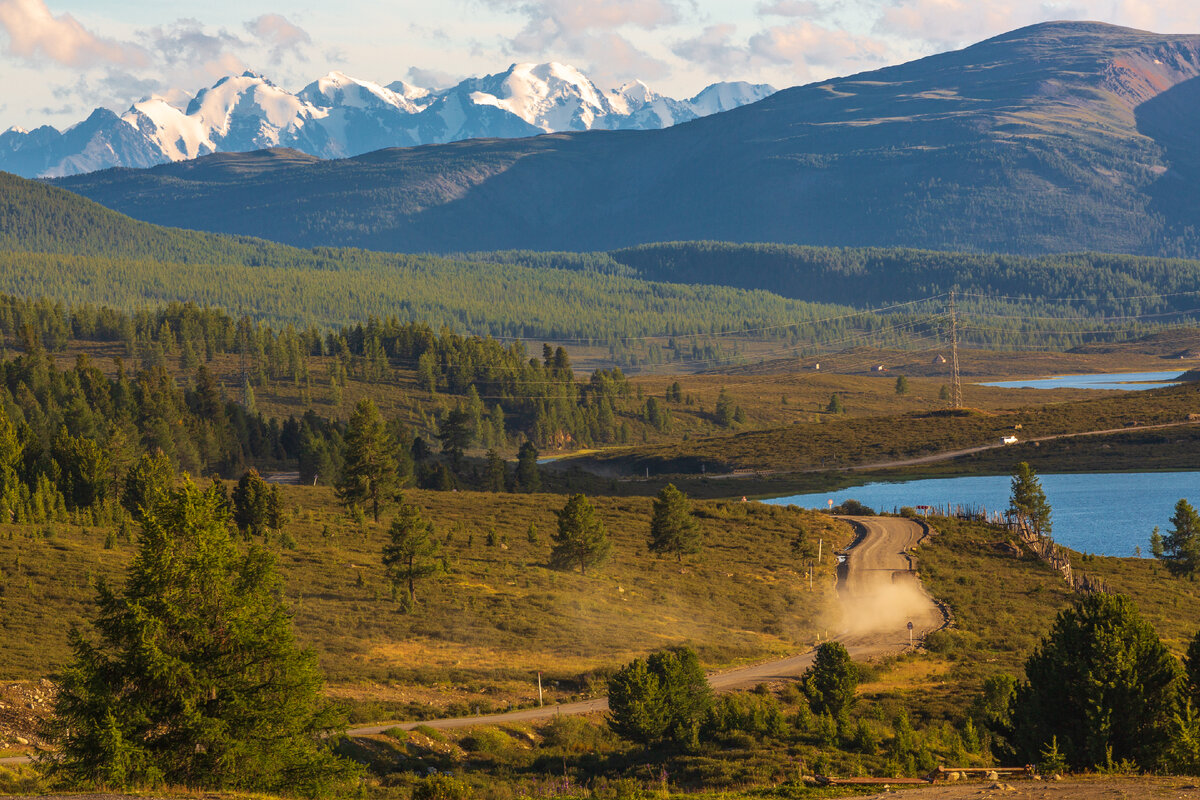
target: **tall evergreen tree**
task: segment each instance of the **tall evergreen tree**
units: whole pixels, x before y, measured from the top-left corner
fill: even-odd
[[[240,552],[230,537],[215,491],[201,491],[189,481],[146,509],[137,553],[121,591],[99,585],[95,640],[72,633],[73,660],[60,677],[42,765],[50,774],[73,784],[118,787],[166,784],[206,788],[321,794],[342,783],[353,771],[330,751],[345,724],[321,698],[322,680],[314,654],[297,646],[272,559],[261,548]]]
[[[556,568],[572,569],[577,566],[584,575],[587,568],[601,563],[608,557],[611,547],[603,524],[596,516],[594,508],[583,494],[575,494],[570,497],[564,507],[557,513],[558,523],[556,532],[552,536],[554,543],[550,558],[551,565]]]
[[[394,594],[402,583],[407,583],[407,609],[412,609],[415,603],[415,585],[417,580],[436,573],[439,567],[436,557],[440,548],[433,536],[433,525],[424,519],[419,508],[413,504],[401,503],[389,530],[390,540],[383,550],[382,560],[392,585]]]
[[[1011,481],[1010,511],[1028,523],[1038,535],[1049,535],[1052,529],[1051,516],[1051,508],[1040,482],[1031,466],[1026,462],[1020,462],[1017,466]]]
[[[344,461],[341,478],[336,486],[337,496],[345,506],[370,504],[374,521],[379,522],[380,507],[402,483],[398,470],[396,446],[375,403],[368,398],[358,402],[347,426],[344,442]]]
[[[268,483],[259,474],[256,469],[250,469],[242,475],[232,493],[233,519],[240,530],[247,535],[263,535],[267,529],[279,529],[282,525],[282,503],[278,487]]]
[[[1162,542],[1163,560],[1170,571],[1176,575],[1194,574],[1200,567],[1200,517],[1194,507],[1184,499],[1180,499],[1176,505],[1171,519],[1172,527],[1167,533]]]
[[[699,525],[692,515],[687,497],[671,483],[662,489],[653,503],[653,513],[650,525],[649,548],[653,552],[674,554],[680,562],[683,555],[698,552],[701,544],[701,535]]]
[[[471,416],[465,411],[461,409],[455,409],[448,412],[439,426],[438,438],[442,445],[442,451],[449,456],[452,466],[456,472],[460,470],[464,451],[472,442],[472,427]]]
[[[506,489],[507,477],[507,469],[503,460],[495,450],[488,450],[486,457],[485,490],[492,492],[502,492]]]
[[[1028,681],[1018,687],[1012,706],[1013,742],[1019,756],[1034,762],[1052,740],[1071,767],[1078,769],[1128,759],[1147,770],[1158,767],[1179,697],[1181,672],[1178,663],[1126,596],[1097,594],[1085,596],[1059,614],[1051,630],[1024,665]]]
[[[533,493],[541,490],[541,479],[538,462],[539,453],[537,449],[531,442],[527,441],[519,447],[515,479],[517,488],[522,492]]]
[[[619,735],[631,741],[649,745],[668,742],[680,745],[695,744],[698,728],[712,705],[712,691],[695,652],[688,648],[656,652],[644,659],[638,659],[620,669],[609,682],[609,725]]]
[[[844,645],[832,640],[819,646],[813,663],[800,679],[813,711],[817,713],[828,713],[835,717],[854,703],[859,679],[859,672]]]
[[[175,473],[168,457],[159,449],[144,454],[127,474],[124,481],[121,498],[122,505],[137,521],[141,521],[145,510],[152,509],[165,498],[175,480]]]

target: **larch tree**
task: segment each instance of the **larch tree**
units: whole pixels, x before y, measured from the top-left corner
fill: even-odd
[[[588,568],[603,562],[609,555],[611,548],[604,526],[598,518],[592,505],[583,494],[575,494],[570,497],[565,505],[557,514],[558,523],[556,532],[552,534],[553,544],[550,559],[551,566],[562,569],[572,569],[577,566],[584,575]]]
[[[701,534],[699,524],[693,516],[687,496],[671,483],[662,489],[653,503],[653,512],[650,525],[649,548],[653,552],[674,554],[680,562],[683,555],[699,552],[701,544]]]
[[[137,553],[121,589],[99,584],[95,638],[72,632],[73,659],[59,677],[53,712],[45,732],[49,745],[39,764],[52,776],[76,786],[141,787],[165,784],[210,789],[324,794],[344,784],[355,771],[331,751],[346,723],[322,698],[322,679],[314,653],[297,645],[272,557],[257,546],[241,552],[234,542],[218,492],[188,482],[167,492],[151,507],[141,506],[143,518]]]
[[[344,442],[344,461],[341,478],[335,487],[339,500],[346,506],[370,504],[374,521],[379,522],[380,507],[402,483],[397,455],[397,446],[374,402],[367,398],[358,402],[347,426]]]

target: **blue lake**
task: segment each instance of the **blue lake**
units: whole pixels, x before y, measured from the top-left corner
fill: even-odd
[[[1052,509],[1053,539],[1075,550],[1105,555],[1132,556],[1138,546],[1148,556],[1148,539],[1155,524],[1165,533],[1176,502],[1183,497],[1196,506],[1200,501],[1200,472],[1156,472],[1152,473],[1045,474],[1039,476]],[[891,511],[902,506],[971,506],[999,512],[1007,508],[1011,482],[1009,476],[977,476],[890,483],[874,483],[834,492],[795,495],[765,500],[766,503],[825,509],[832,498],[835,506],[851,497],[878,511]]]
[[[1052,389],[1066,388],[1122,390],[1146,390],[1174,385],[1180,381],[1175,380],[1186,370],[1182,367],[1177,370],[1150,372],[1106,373],[1079,375],[1066,375],[1032,379],[1023,379],[981,383],[977,385],[1004,388],[1029,388]]]

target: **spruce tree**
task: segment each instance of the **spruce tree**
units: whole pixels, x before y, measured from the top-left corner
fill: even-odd
[[[341,477],[335,488],[339,499],[345,506],[370,504],[374,521],[378,523],[381,504],[401,485],[395,442],[388,432],[386,425],[375,403],[368,398],[359,401],[347,426],[344,442],[344,463]]]
[[[390,528],[390,541],[383,549],[382,560],[392,585],[394,595],[402,583],[407,583],[407,609],[412,609],[415,602],[415,580],[437,573],[439,565],[436,559],[439,548],[434,536],[432,523],[425,521],[418,506],[401,502]]]
[[[121,590],[100,583],[94,639],[74,631],[70,636],[74,657],[59,678],[53,714],[45,732],[49,745],[40,763],[51,776],[82,786],[135,787],[165,784],[219,790],[325,793],[352,776],[354,770],[330,752],[345,724],[321,698],[322,680],[314,654],[297,646],[272,557],[257,547],[241,553],[233,541],[216,491],[199,489],[189,481],[163,496],[152,508],[145,507],[138,551]]]
[[[1172,526],[1162,541],[1163,559],[1171,574],[1184,575],[1194,574],[1200,566],[1200,517],[1195,508],[1188,503],[1186,499],[1180,499],[1175,506],[1175,512],[1171,519]]]
[[[594,508],[583,494],[575,494],[570,497],[564,507],[557,513],[558,523],[556,532],[552,536],[554,543],[550,558],[551,567],[571,569],[577,566],[584,575],[588,567],[597,565],[606,559],[611,549],[604,526],[596,516]]]
[[[1049,535],[1051,531],[1051,506],[1047,501],[1045,493],[1034,471],[1027,462],[1021,462],[1017,466],[1011,480],[1010,511],[1028,523],[1038,535]]]
[[[687,497],[672,484],[668,484],[659,493],[653,504],[653,513],[650,525],[649,549],[654,552],[675,554],[679,562],[683,555],[699,552],[701,543],[701,535],[698,523],[692,515]]]

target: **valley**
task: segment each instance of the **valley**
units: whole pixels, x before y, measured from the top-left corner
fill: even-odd
[[[911,61],[789,87],[723,79],[681,101],[600,69],[611,90],[546,53],[480,78],[412,70],[422,81],[364,82],[337,68],[295,92],[214,61],[209,89],[151,95],[119,114],[103,106],[74,127],[0,133],[0,720],[0,796],[416,800],[838,798],[904,782],[931,798],[1009,792],[1045,799],[1187,792],[1200,763],[1200,379],[1200,247],[1196,239],[1194,87],[1200,78],[1200,38],[1072,20],[1034,24]],[[248,38],[282,30],[298,53],[311,53],[303,37],[269,14],[243,26]],[[691,12],[637,5],[644,38]],[[760,4],[760,16],[802,19],[807,4]],[[542,32],[569,40],[551,13]],[[86,25],[48,12],[49,25]]]

